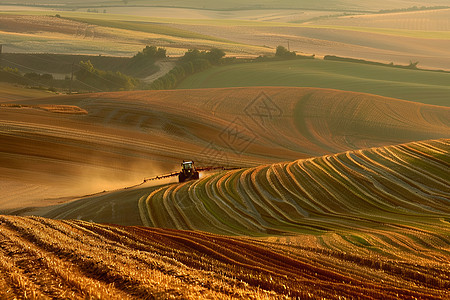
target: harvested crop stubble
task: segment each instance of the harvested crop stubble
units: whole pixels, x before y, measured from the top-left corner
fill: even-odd
[[[116,299],[139,298],[191,299],[204,298],[277,299],[288,297],[297,297],[311,299],[344,297],[367,299],[377,298],[392,299],[414,297],[424,299],[431,299],[448,296],[449,274],[444,262],[435,261],[431,266],[427,260],[414,261],[392,257],[360,255],[325,249],[315,243],[315,247],[305,247],[242,237],[229,237],[200,232],[98,224],[75,220],[63,221],[32,217],[0,216],[0,269],[9,271],[0,273],[0,283],[7,288],[1,291],[10,298],[18,297],[82,299],[87,298]],[[306,236],[297,236],[298,241],[310,238]],[[26,287],[27,295],[21,287]]]

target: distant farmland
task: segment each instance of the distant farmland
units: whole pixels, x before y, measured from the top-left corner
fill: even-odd
[[[177,88],[184,89],[230,87],[261,86],[283,86],[331,88],[343,90],[368,93],[434,105],[450,106],[450,74],[446,73],[412,70],[402,69],[345,62],[325,61],[317,60],[297,60],[238,64],[218,67],[213,68],[189,77],[180,84]]]

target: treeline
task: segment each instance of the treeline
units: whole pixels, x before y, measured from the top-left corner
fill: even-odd
[[[150,66],[156,67],[153,63],[167,57],[166,49],[153,46],[147,46],[135,55],[124,65],[120,65],[120,69],[124,72],[108,70],[104,70],[97,67],[92,63],[90,58],[71,64],[74,77],[68,76],[63,80],[54,79],[51,74],[45,74],[29,73],[23,74],[16,68],[4,68],[4,70],[0,70],[0,80],[15,83],[32,86],[41,85],[50,87],[54,91],[54,87],[70,91],[74,90],[79,92],[94,91],[122,91],[140,89],[153,89],[157,90],[166,89],[173,89],[183,80],[188,76],[207,69],[213,66],[226,64],[252,62],[293,59],[314,59],[314,55],[310,56],[297,55],[295,51],[290,51],[282,46],[278,46],[274,55],[270,56],[261,56],[255,59],[238,59],[235,57],[225,57],[225,53],[223,50],[216,48],[201,51],[196,49],[190,49],[184,55],[178,59],[176,66],[166,74],[149,84],[145,84],[133,76],[128,75],[132,70],[134,74],[139,74],[141,70],[147,72]],[[93,57],[93,59],[98,59],[98,57]],[[141,74],[143,77],[148,75]]]
[[[19,84],[54,91],[59,90],[83,92],[114,91],[119,91],[152,89],[156,90],[176,88],[179,83],[190,75],[218,65],[255,62],[276,61],[296,59],[314,59],[315,55],[299,55],[295,51],[291,51],[280,45],[273,55],[260,56],[254,59],[230,57],[225,57],[225,52],[217,48],[202,51],[195,49],[188,50],[183,56],[179,58],[175,67],[166,74],[149,84],[143,82],[134,77],[119,71],[113,65],[110,70],[103,70],[95,66],[90,59],[76,63],[70,63],[74,76],[66,75],[66,79],[54,79],[51,74],[23,73],[18,68],[10,67],[0,68],[0,81]],[[126,66],[119,64],[122,70],[130,69],[148,72],[151,67],[157,68],[154,62],[167,58],[166,49],[147,45],[144,49],[126,61]],[[427,70],[418,68],[419,61],[412,62],[408,65],[397,65],[365,60],[331,55],[326,55],[323,60],[339,61],[408,69],[450,73],[443,70]]]
[[[2,67],[4,68],[0,68],[0,81],[5,82],[22,85],[35,87],[36,88],[48,90],[53,91],[57,90],[52,86],[53,78],[52,74],[38,74],[33,72],[29,73],[22,73],[16,68],[6,67]],[[48,86],[50,87],[43,87]]]
[[[390,63],[384,63],[359,59],[352,58],[342,57],[331,55],[326,55],[325,57],[324,55],[324,60],[328,60],[339,61],[356,63],[372,65],[381,66],[391,67],[404,69],[417,70],[425,71],[436,72],[450,73],[449,71],[441,70],[435,70],[417,68],[419,63],[418,61],[412,62],[414,61],[410,61],[409,65],[397,65],[392,62]]]
[[[141,81],[132,76],[130,76],[118,71],[105,71],[97,68],[89,61],[81,61],[78,66],[79,70],[75,73],[76,79],[88,85],[104,91],[117,91],[139,89],[145,89],[146,87]],[[166,49],[153,46],[146,46],[143,50],[139,52],[131,58],[125,69],[132,69],[136,70],[140,68],[140,66],[148,66],[152,65],[157,61],[166,58]]]
[[[35,72],[27,73],[22,73],[16,68],[5,67],[0,69],[0,81],[17,84],[39,89],[57,92],[57,89],[71,91],[72,89],[78,91],[106,91],[129,90],[136,88],[140,85],[140,81],[132,77],[123,74],[119,72],[103,71],[95,68],[90,61],[84,62],[83,61],[78,64],[79,70],[74,73],[76,80],[72,81],[67,75],[65,79],[56,79],[50,74],[39,74]]]
[[[89,60],[85,62],[81,61],[79,65],[79,70],[74,73],[76,79],[89,85],[93,86],[97,89],[104,91],[123,90],[131,90],[139,85],[140,81],[133,77],[125,75],[117,70],[116,72],[110,71],[103,71],[95,68]]]
[[[352,58],[342,57],[331,55],[326,55],[325,57],[324,55],[324,60],[328,60],[339,61],[356,63],[373,65],[380,66],[384,66],[400,68],[407,69],[418,69],[417,64],[418,66],[419,61],[413,62],[411,61],[409,65],[396,65],[392,62],[388,64],[379,62],[371,61],[360,59],[356,59]]]
[[[268,56],[266,55],[258,57],[254,60],[258,62],[265,61],[283,60],[292,59],[314,59],[315,55],[314,54],[309,56],[297,54],[295,51],[290,51],[283,46],[279,45],[278,47],[277,45],[276,51],[274,56]]]
[[[388,13],[405,12],[420,11],[429,10],[446,9],[450,8],[450,6],[432,6],[428,7],[424,6],[419,7],[417,6],[407,8],[399,9],[381,10],[375,13],[381,14]]]
[[[188,76],[197,72],[205,70],[211,67],[211,66],[220,64],[226,52],[216,48],[214,48],[208,51],[200,51],[196,49],[188,50],[178,61],[177,65],[165,75],[159,78],[150,84],[149,88],[157,90],[166,89],[173,89],[184,79]]]

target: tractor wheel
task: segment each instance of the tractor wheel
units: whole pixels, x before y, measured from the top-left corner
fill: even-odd
[[[197,180],[198,178],[199,180],[199,172],[195,172],[193,175],[193,179]]]
[[[179,183],[181,183],[185,181],[186,179],[183,173],[180,173],[179,176]]]

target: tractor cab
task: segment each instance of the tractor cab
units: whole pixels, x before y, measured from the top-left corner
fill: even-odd
[[[182,168],[183,171],[187,171],[189,172],[193,170],[194,168],[194,162],[192,161],[186,161],[181,164]]]
[[[179,181],[180,183],[185,181],[188,180],[192,180],[199,179],[199,172],[195,170],[194,162],[192,161],[183,161],[183,163],[181,163],[181,167],[182,167],[181,171],[179,174]]]

